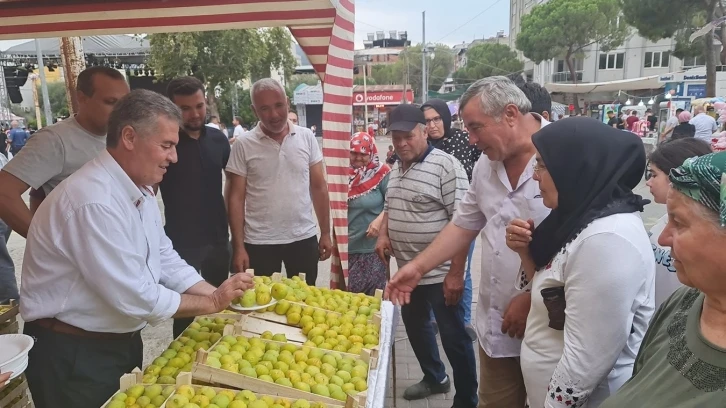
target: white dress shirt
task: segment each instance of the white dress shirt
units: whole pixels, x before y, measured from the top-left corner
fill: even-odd
[[[483,153],[474,168],[470,187],[454,214],[453,223],[459,227],[471,230],[481,230],[481,276],[476,316],[476,327],[480,345],[489,357],[496,358],[519,356],[521,341],[501,332],[503,315],[512,298],[518,294],[512,283],[519,271],[521,264],[519,256],[507,247],[505,230],[510,221],[517,218],[524,219],[533,219],[536,226],[548,215],[550,210],[544,206],[538,183],[532,178],[535,159],[534,155],[518,180],[516,189],[512,189],[502,162],[492,161]],[[543,127],[550,123],[535,114],[539,118]]]
[[[99,332],[127,333],[141,329],[148,323],[156,325],[172,317],[178,310],[183,292],[202,280],[196,270],[180,258],[164,232],[156,198],[150,188],[136,186],[112,156],[106,150],[82,167],[51,192],[34,215],[29,230],[22,272],[20,313],[26,322],[44,318],[54,318],[85,330]]]
[[[530,407],[560,408],[575,407],[597,407],[608,397],[613,394],[631,377],[636,356],[654,310],[655,264],[648,237],[640,217],[637,213],[621,213],[594,220],[545,267],[535,273],[532,282],[532,302],[522,346],[520,362]],[[563,286],[566,304],[564,330],[549,328],[549,315],[540,290]]]
[[[705,113],[700,113],[693,118],[688,122],[695,126],[695,138],[704,140],[710,143],[713,137],[712,134],[718,130],[718,125],[714,118]]]
[[[233,138],[237,138],[241,137],[244,133],[245,132],[242,126],[240,125],[236,125],[234,129],[233,136]]]

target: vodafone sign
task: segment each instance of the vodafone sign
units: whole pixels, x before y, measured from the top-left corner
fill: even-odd
[[[391,92],[367,92],[367,101],[369,105],[396,105],[400,104],[403,98],[403,91],[395,91]],[[353,97],[353,104],[356,106],[360,106],[365,105],[365,98],[363,92],[354,92]],[[413,101],[414,96],[413,91],[409,89],[406,93],[408,102]]]

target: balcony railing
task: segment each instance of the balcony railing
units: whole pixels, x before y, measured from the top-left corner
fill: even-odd
[[[572,75],[568,72],[560,72],[552,75],[552,81],[550,82],[557,83],[568,83],[572,82]],[[576,71],[576,78],[578,82],[582,82],[583,75],[582,71],[578,71],[577,73]]]

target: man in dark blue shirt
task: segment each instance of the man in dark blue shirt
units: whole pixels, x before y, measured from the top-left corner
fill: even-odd
[[[24,129],[19,128],[19,123],[16,121],[11,121],[11,129],[8,135],[8,139],[10,142],[11,153],[15,156],[25,145],[29,137],[29,133]]]
[[[170,81],[166,94],[182,110],[183,126],[179,133],[179,142],[176,146],[178,161],[170,166],[159,186],[164,204],[166,222],[165,229],[176,250],[185,261],[199,271],[206,281],[217,287],[229,276],[231,255],[222,175],[230,155],[230,142],[219,129],[205,126],[207,111],[204,85],[195,77],[182,77]],[[176,338],[190,324],[192,319],[174,319],[174,334]]]

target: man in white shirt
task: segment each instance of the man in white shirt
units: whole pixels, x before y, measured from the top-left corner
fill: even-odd
[[[177,160],[175,147],[179,139],[180,111],[170,100],[152,91],[136,90],[120,100],[110,115],[106,149],[58,186],[39,207],[29,231],[23,267],[20,311],[25,323],[24,332],[36,338],[26,373],[36,407],[98,407],[118,389],[118,378],[143,363],[143,347],[140,332],[147,324],[157,325],[172,317],[187,317],[219,312],[253,284],[248,274],[237,274],[216,288],[201,279],[196,270],[181,259],[164,232],[156,198],[151,187],[161,181],[169,165]]]
[[[526,394],[518,359],[531,299],[529,293],[518,295],[514,285],[520,266],[519,257],[505,245],[505,228],[513,218],[532,219],[537,226],[549,213],[542,200],[537,182],[532,179],[536,151],[530,137],[549,122],[537,114],[530,113],[531,103],[520,89],[506,77],[489,77],[475,82],[461,97],[460,112],[472,140],[483,153],[475,166],[471,185],[458,207],[453,219],[426,250],[398,271],[386,288],[386,295],[396,303],[408,303],[412,291],[424,275],[468,246],[478,233],[482,233],[481,278],[476,317],[480,361],[479,408],[519,408],[525,405]]]
[[[312,132],[308,129],[294,125],[288,120],[289,102],[283,87],[277,80],[266,78],[256,82],[251,89],[252,108],[259,120],[258,126],[242,136],[234,143],[226,170],[231,175],[227,180],[229,222],[232,235],[233,255],[232,272],[240,272],[252,267],[257,275],[268,276],[281,270],[283,261],[289,274],[306,273],[308,285],[315,285],[319,261],[330,258],[332,247],[330,232],[330,206],[322,159],[322,153]],[[313,206],[321,233],[319,243],[316,236],[317,228],[313,215]]]
[[[694,137],[711,143],[713,133],[718,130],[718,125],[714,118],[707,114],[704,106],[700,105],[694,108],[694,112],[695,116],[691,119],[689,123],[695,126],[695,133]]]
[[[670,137],[674,129],[679,123],[678,115],[685,110],[681,108],[677,108],[674,116],[672,116],[667,120],[665,129],[660,136],[659,141],[663,141]]]
[[[217,130],[221,130],[221,128],[219,120],[217,116],[211,116],[210,118],[210,122],[206,124],[206,126],[217,129]]]
[[[0,217],[16,232],[26,238],[32,217],[32,212],[38,205],[31,192],[31,210],[25,203],[22,196],[30,187],[37,191],[43,196],[47,195],[61,182],[105,149],[108,118],[117,101],[129,92],[129,87],[121,73],[115,69],[97,66],[88,68],[80,73],[77,81],[78,113],[73,117],[43,128],[34,134],[19,154],[0,171]]]
[[[236,139],[240,137],[244,134],[245,130],[241,125],[241,117],[237,116],[235,116],[233,120],[234,129],[232,137],[229,140],[230,144],[233,144]]]

